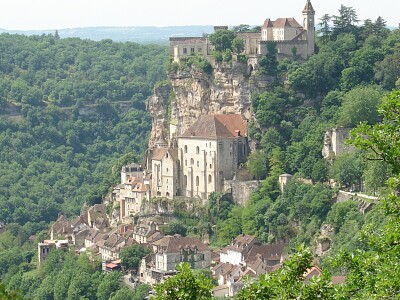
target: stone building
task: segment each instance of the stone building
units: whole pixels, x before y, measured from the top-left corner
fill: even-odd
[[[323,143],[322,156],[327,159],[344,153],[348,153],[354,150],[354,147],[345,143],[345,141],[349,136],[351,128],[331,128],[326,130]]]
[[[247,127],[245,122],[239,114],[231,114],[229,115],[210,115],[202,116],[181,135],[177,137],[178,145],[179,159],[181,163],[181,179],[182,195],[186,197],[198,197],[206,200],[211,192],[222,192],[224,180],[232,180],[240,164],[245,162],[249,151],[247,139]]]
[[[150,199],[150,188],[149,184],[145,182],[144,170],[142,166],[136,163],[133,163],[128,165],[123,166],[121,172],[121,184],[114,187],[112,194],[112,200],[119,203],[119,210],[120,208],[119,216],[120,220],[128,219],[131,217],[141,212],[142,202],[146,199]]]
[[[208,246],[198,239],[193,237],[183,237],[179,235],[172,236],[166,236],[152,243],[154,254],[151,254],[143,258],[140,269],[140,281],[149,284],[154,284],[162,281],[165,276],[176,274],[176,266],[182,262],[186,262],[190,264],[192,269],[201,269],[208,268],[211,264],[211,252]]]
[[[295,55],[305,59],[315,53],[315,11],[310,1],[311,0],[307,0],[304,8],[302,12],[302,26],[293,18],[280,18],[273,20],[268,18],[264,21],[260,32],[241,32],[237,34],[244,40],[245,45],[244,54],[248,55],[252,62],[251,56],[260,56],[268,53],[267,44],[271,42],[276,43],[276,47],[278,59],[287,58],[291,59]],[[204,37],[170,37],[170,49],[171,55],[177,63],[181,59],[197,53],[201,53],[206,56],[210,55],[213,48],[208,38]],[[214,27],[215,31],[222,29],[227,29],[227,27],[221,26]]]
[[[175,196],[180,195],[179,178],[179,168],[178,153],[177,149],[167,148],[167,145],[158,143],[156,149],[150,151],[151,163],[152,176],[151,185],[151,192],[153,197],[163,197],[171,199]]]

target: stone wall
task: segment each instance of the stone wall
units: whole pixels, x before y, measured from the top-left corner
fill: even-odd
[[[252,192],[259,186],[259,182],[255,180],[249,181],[244,181],[231,180],[227,181],[224,181],[224,190],[226,191],[230,191],[234,202],[243,206],[246,204]]]
[[[276,49],[277,51],[277,55],[278,59],[289,58],[289,59],[293,58],[293,54],[292,50],[295,46],[296,50],[296,56],[298,56],[304,59],[306,59],[309,55],[310,57],[309,50],[309,45],[307,41],[305,40],[301,40],[297,41],[274,41],[277,45]],[[268,53],[267,46],[267,44],[271,42],[270,41],[260,42],[260,54],[264,55]]]

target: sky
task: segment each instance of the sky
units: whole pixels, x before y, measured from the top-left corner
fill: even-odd
[[[231,1],[213,0],[146,0],[142,1],[134,0],[0,0],[0,28],[10,30],[37,30],[111,26],[118,27],[141,26],[209,25],[226,25],[231,26],[241,24],[261,25],[265,18],[275,19],[279,17],[293,17],[301,22],[301,12],[307,0],[289,0],[283,1],[263,0],[243,1],[235,0]],[[359,19],[363,20],[369,18],[375,20],[379,15],[387,21],[387,25],[397,27],[400,22],[400,0],[311,0],[316,13],[316,20],[325,14],[333,15],[338,13],[341,4],[354,8],[357,12]]]

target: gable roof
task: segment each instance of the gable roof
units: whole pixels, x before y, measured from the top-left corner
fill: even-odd
[[[192,237],[183,237],[179,235],[172,236],[166,236],[154,242],[153,245],[156,246],[159,253],[175,253],[180,252],[181,248],[194,250],[196,247],[198,251],[205,251],[209,250],[208,246],[201,241],[200,239]]]
[[[275,261],[280,261],[283,251],[283,250],[286,245],[284,244],[259,245],[258,245],[256,243],[251,249],[248,254],[246,261],[251,262],[257,260],[259,254],[260,255],[266,260]]]
[[[314,10],[312,5],[310,1],[311,0],[307,0],[307,1],[304,8],[302,12],[305,13],[310,13],[308,12],[315,13],[315,10]]]
[[[273,22],[273,27],[278,28],[288,27],[295,28],[302,28],[302,26],[293,18],[278,18],[277,20]]]
[[[180,137],[190,137],[197,136],[195,137],[220,138],[229,138],[239,136],[247,136],[247,128],[246,123],[239,114],[222,114],[220,115],[206,115],[200,116],[198,120],[183,133]]]

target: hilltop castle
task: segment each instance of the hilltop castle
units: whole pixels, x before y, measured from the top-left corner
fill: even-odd
[[[315,53],[315,11],[310,1],[307,1],[302,12],[303,20],[302,26],[293,18],[279,18],[274,21],[268,18],[264,22],[259,32],[238,32],[237,35],[243,39],[245,46],[244,53],[249,57],[249,61],[256,62],[257,58],[268,53],[267,47],[267,43],[274,42],[278,45],[276,47],[278,59],[287,58],[293,58],[294,53],[304,59]],[[201,52],[204,56],[209,56],[213,48],[207,37],[170,37],[170,48],[171,56],[178,62],[182,58]],[[229,28],[226,26],[214,26],[215,31]]]

